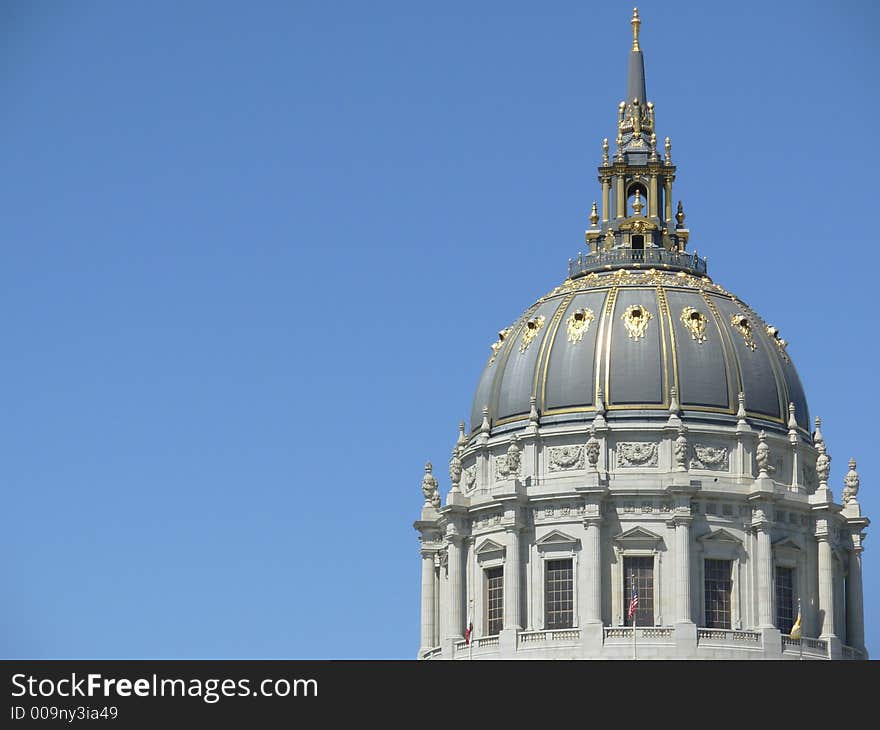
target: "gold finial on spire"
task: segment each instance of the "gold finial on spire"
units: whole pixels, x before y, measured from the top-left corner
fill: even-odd
[[[593,200],[590,218],[591,225],[595,228],[598,224],[599,218],[597,207],[597,202]]]
[[[633,14],[631,22],[633,29],[633,42],[632,51],[640,51],[638,39],[639,35],[640,20],[637,7],[633,9]]]
[[[635,196],[632,204],[632,208],[635,216],[641,215],[641,212],[644,207],[644,205],[641,200],[640,191],[637,187],[635,191]]]

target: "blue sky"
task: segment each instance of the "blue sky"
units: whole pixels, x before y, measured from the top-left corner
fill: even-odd
[[[614,138],[617,103],[624,93],[631,3],[403,2],[118,3],[108,2],[4,2],[1,8],[0,295],[4,326],[0,544],[6,597],[0,608],[0,657],[411,658],[417,650],[420,570],[416,532],[424,460],[433,459],[446,494],[446,461],[496,332],[566,276],[566,262],[582,245],[604,136]],[[873,3],[650,2],[640,4],[647,82],[661,138],[670,135],[693,248],[709,257],[710,275],[779,327],[804,382],[812,415],[821,414],[838,497],[850,455],[859,459],[863,510],[878,518],[876,277],[873,172],[878,10]],[[879,652],[880,556],[870,538],[864,560],[868,647]]]

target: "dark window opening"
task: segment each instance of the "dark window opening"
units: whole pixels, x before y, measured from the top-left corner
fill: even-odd
[[[545,564],[545,585],[546,625],[547,629],[571,628],[573,624],[573,580],[572,559],[563,560],[548,560]]]
[[[624,617],[626,625],[632,625],[633,621],[628,616],[628,608],[633,595],[632,586],[636,586],[638,590],[638,603],[635,615],[637,626],[654,626],[653,591],[654,559],[651,555],[644,557],[624,557]]]
[[[487,635],[496,635],[500,633],[503,625],[503,567],[498,567],[485,570],[487,590],[487,598],[486,602],[487,610]]]
[[[775,571],[776,627],[784,634],[789,634],[793,625],[795,616],[794,569],[790,567],[777,566]]]
[[[704,564],[705,574],[704,588],[705,600],[705,626],[709,628],[731,629],[731,560],[710,560],[706,559]]]

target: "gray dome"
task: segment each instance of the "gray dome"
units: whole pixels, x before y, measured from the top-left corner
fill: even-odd
[[[479,429],[486,407],[491,428],[516,427],[528,419],[532,395],[543,424],[593,418],[600,398],[610,417],[667,417],[670,404],[670,390],[674,385],[682,413],[686,418],[737,423],[738,393],[743,392],[746,415],[769,430],[788,431],[788,403],[793,403],[799,435],[809,438],[809,414],[801,382],[786,350],[786,342],[746,304],[704,276],[648,270],[621,269],[569,279],[530,307],[520,318],[500,334],[478,384],[471,416],[471,430]]]

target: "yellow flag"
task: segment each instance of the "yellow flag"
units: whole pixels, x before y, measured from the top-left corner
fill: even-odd
[[[795,622],[791,629],[790,634],[791,639],[800,640],[801,636],[801,615],[800,608]]]

